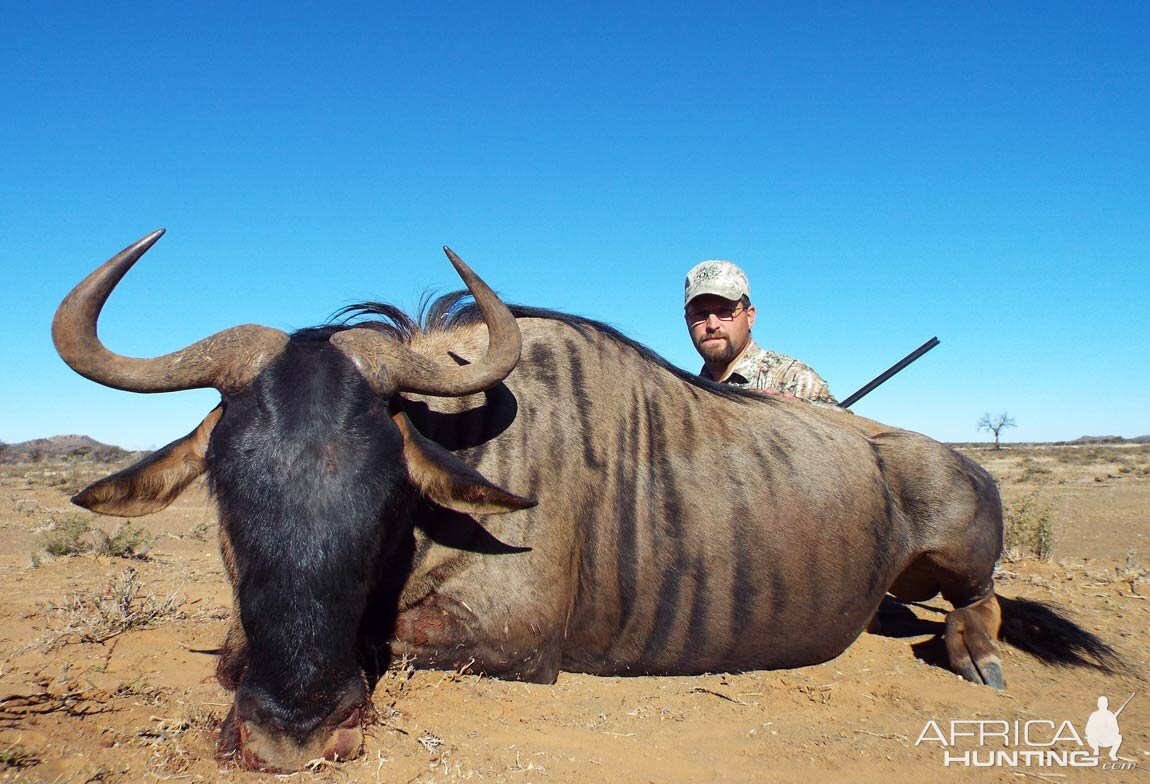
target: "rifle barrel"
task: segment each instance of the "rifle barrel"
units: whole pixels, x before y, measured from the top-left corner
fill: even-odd
[[[933,337],[843,401],[839,403],[840,407],[846,409],[852,405],[927,352],[938,345],[940,341],[937,337]]]

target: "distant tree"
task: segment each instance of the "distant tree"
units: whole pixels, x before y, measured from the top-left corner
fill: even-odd
[[[1002,430],[1009,427],[1017,427],[1014,419],[1004,412],[994,417],[992,417],[989,413],[985,413],[978,422],[977,426],[978,430],[986,430],[992,432],[994,436],[994,447],[996,450],[1000,448],[999,437]]]

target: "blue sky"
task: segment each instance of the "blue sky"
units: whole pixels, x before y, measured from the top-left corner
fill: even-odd
[[[699,364],[681,319],[682,274],[700,258],[733,258],[752,278],[759,343],[808,361],[842,398],[934,334],[942,344],[855,407],[856,412],[945,440],[975,440],[980,415],[1008,411],[1018,423],[1008,440],[1058,440],[1087,434],[1150,434],[1150,318],[1150,10],[1143,4],[980,3],[779,4],[456,4],[66,3],[5,3],[0,10],[0,257],[5,271],[0,346],[9,371],[0,376],[0,441],[75,432],[131,448],[156,447],[190,430],[215,401],[211,391],[139,396],[98,387],[68,371],[52,350],[48,326],[59,299],[91,268],[146,232],[164,225],[170,232],[127,277],[106,308],[100,336],[121,354],[162,354],[226,326],[251,321],[290,330],[322,321],[342,305],[370,297],[413,308],[424,291],[458,287],[439,246],[451,245],[507,299],[604,319],[690,370]]]

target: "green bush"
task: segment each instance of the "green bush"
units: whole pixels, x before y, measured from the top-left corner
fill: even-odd
[[[51,520],[53,525],[43,534],[41,542],[48,554],[55,557],[71,556],[88,553],[126,559],[147,560],[148,553],[157,538],[125,519],[112,534],[94,526],[86,519],[78,514]]]
[[[70,515],[65,517],[52,520],[51,528],[42,535],[42,543],[46,551],[51,555],[56,557],[74,555],[90,552],[93,548],[90,539],[87,535],[91,529],[90,523],[80,515]]]
[[[103,530],[95,529],[98,540],[94,550],[99,554],[119,558],[146,560],[148,553],[156,538],[128,521],[123,521],[115,533],[110,535]]]
[[[1055,534],[1053,522],[1053,510],[1049,504],[1041,502],[1037,492],[1033,492],[1006,506],[1004,510],[1004,558],[1009,561],[1015,561],[1027,558],[1035,558],[1047,562],[1052,557],[1055,540]]]

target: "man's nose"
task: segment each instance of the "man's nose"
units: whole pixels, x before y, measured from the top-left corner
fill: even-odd
[[[706,320],[706,327],[708,331],[716,331],[721,325],[721,321],[715,313],[708,313]]]

